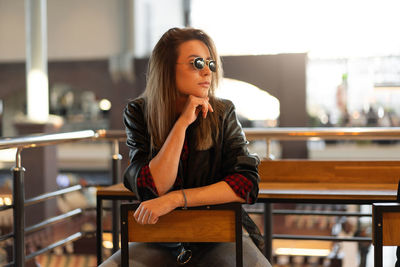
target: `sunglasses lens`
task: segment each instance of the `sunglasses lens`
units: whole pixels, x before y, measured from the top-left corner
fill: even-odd
[[[200,58],[196,58],[193,63],[195,68],[201,70],[205,67],[205,64],[204,59]]]
[[[205,65],[206,65],[206,61],[202,58],[199,57],[194,59],[193,64],[196,69],[200,70],[204,69]],[[216,72],[216,62],[214,60],[210,60],[208,61],[207,61],[209,69],[213,72]]]
[[[209,65],[208,65],[210,70],[213,72],[216,72],[216,62],[214,60],[210,60],[212,61],[209,61]]]

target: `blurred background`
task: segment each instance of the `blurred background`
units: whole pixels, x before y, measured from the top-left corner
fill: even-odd
[[[58,132],[91,129],[123,130],[121,113],[127,102],[141,94],[145,87],[147,62],[153,47],[164,32],[172,27],[194,27],[203,29],[212,37],[222,58],[226,78],[217,92],[218,96],[231,99],[236,106],[243,127],[341,127],[374,126],[391,127],[400,126],[400,35],[396,34],[400,20],[398,13],[400,3],[395,0],[217,0],[69,0],[0,0],[0,137],[17,136],[26,133],[19,125],[36,119],[29,111],[30,103],[43,103],[48,106],[48,113],[41,122],[50,123]],[[400,148],[396,141],[364,142],[315,142],[272,143],[274,154],[282,158],[341,159],[399,159]],[[80,144],[59,145],[57,152],[59,173],[57,182],[60,187],[76,183],[109,183],[107,153],[110,149],[109,144]],[[32,83],[43,81],[43,76],[47,82],[47,92],[29,90],[27,59],[34,61],[37,54],[41,55],[47,64],[37,80],[32,73]],[[0,185],[4,193],[4,202],[10,191],[10,169],[15,152],[0,150]],[[361,261],[357,253],[360,248],[354,243],[342,266],[357,266]],[[265,143],[252,142],[249,149],[265,157]],[[30,12],[29,5],[45,7],[41,13]],[[286,263],[284,258],[279,266],[304,266],[294,261]],[[36,42],[42,43],[40,51],[30,49],[30,45]],[[128,151],[123,145],[120,152],[126,160]],[[330,232],[334,222],[325,221],[325,225]],[[85,199],[87,205],[91,204],[90,191]],[[370,254],[366,266],[373,266]],[[3,218],[0,223],[10,224]],[[394,251],[385,249],[391,256]],[[307,225],[297,220],[297,225]],[[332,209],[343,207],[326,207]]]

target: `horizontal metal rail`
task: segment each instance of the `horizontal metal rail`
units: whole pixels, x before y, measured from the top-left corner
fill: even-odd
[[[104,129],[96,131],[97,137],[99,139],[117,140],[124,141],[126,140],[126,132],[122,130],[105,130]]]
[[[70,187],[56,191],[43,194],[32,198],[25,201],[25,206],[33,205],[44,201],[48,199],[53,198],[57,196],[63,195],[71,192],[78,191],[82,189],[82,186],[80,185],[77,185]]]
[[[356,140],[400,140],[400,127],[327,127],[323,128],[319,127],[311,128],[296,128],[283,127],[279,128],[243,128],[248,140],[259,140],[263,139],[276,140],[306,140],[311,139]]]
[[[6,138],[0,138],[0,149],[21,148],[30,148],[44,146],[53,145],[62,143],[67,142],[72,142],[76,141],[89,140],[97,137],[97,133],[92,130],[87,130],[81,131],[62,133],[46,134],[37,134],[18,137]]]
[[[266,139],[277,140],[297,140],[320,139],[351,140],[400,140],[400,127],[323,127],[314,127],[310,128],[306,127],[278,127],[274,128],[243,128],[245,134],[248,140],[254,140]],[[121,130],[97,130],[98,138],[105,139],[118,139],[122,141],[126,139],[126,132]]]
[[[273,140],[302,140],[315,139],[356,140],[400,140],[400,127],[315,127],[311,128],[303,127],[278,127],[276,128],[243,128],[246,135],[247,139],[252,140],[266,139]],[[94,139],[100,139],[117,140],[122,141],[126,140],[126,133],[122,130],[97,130],[96,132],[92,130],[79,131],[63,133],[30,135],[18,137],[0,138],[0,149],[19,148],[29,148],[41,146],[53,145],[62,143]]]
[[[66,238],[58,241],[42,249],[30,254],[25,257],[25,260],[28,260],[33,258],[50,250],[65,244],[79,239],[84,236],[82,232],[78,232]]]
[[[312,240],[323,241],[344,242],[372,242],[372,238],[370,237],[343,237],[329,236],[299,235],[276,234],[275,234],[271,236],[274,239],[298,240]]]
[[[39,223],[25,228],[25,234],[27,234],[36,231],[45,227],[59,222],[82,213],[82,209],[78,208],[76,209],[57,216],[55,216],[46,220],[42,221]]]
[[[3,241],[8,239],[14,237],[14,233],[13,232],[3,235],[0,236],[0,241]]]

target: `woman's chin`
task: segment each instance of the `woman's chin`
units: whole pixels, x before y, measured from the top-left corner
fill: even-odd
[[[209,91],[209,89],[204,89],[206,88],[202,89],[197,93],[199,94],[196,94],[197,97],[204,98],[208,97]]]

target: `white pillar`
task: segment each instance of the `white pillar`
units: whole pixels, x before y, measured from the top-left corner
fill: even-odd
[[[48,83],[47,60],[47,0],[25,0],[25,13],[26,35],[26,73],[27,95],[27,118],[32,121],[43,122],[47,121],[49,116],[49,96]]]
[[[119,18],[118,28],[119,34],[118,33],[119,38],[120,46],[118,54],[111,57],[109,64],[109,69],[113,80],[116,82],[124,78],[126,81],[133,82],[135,78],[134,73],[134,61],[133,63],[134,55],[134,20],[135,4],[135,0],[118,0]]]

